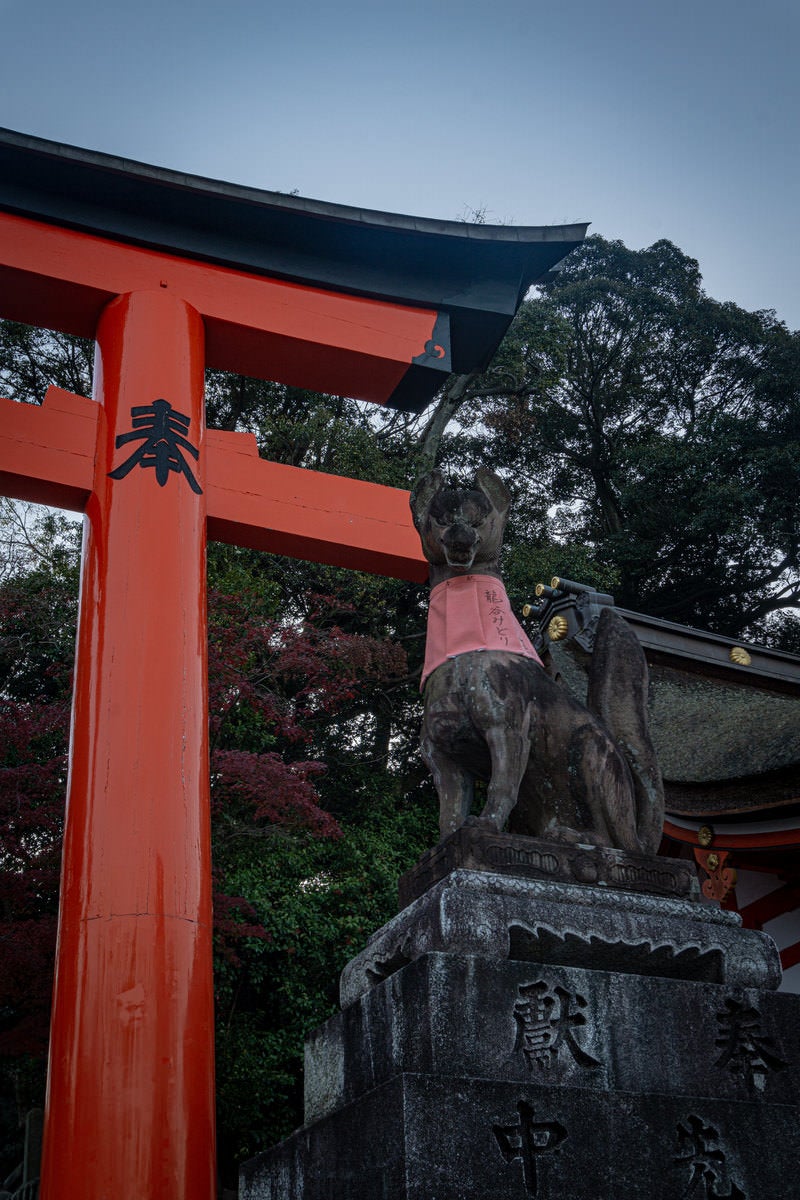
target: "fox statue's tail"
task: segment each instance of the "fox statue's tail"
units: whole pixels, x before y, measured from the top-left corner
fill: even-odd
[[[655,854],[661,841],[664,816],[664,794],[662,777],[648,727],[648,669],[644,654],[636,636],[622,617],[609,607],[601,612],[591,659],[587,705],[602,721],[617,743],[631,770],[635,790],[638,838],[644,854]]]

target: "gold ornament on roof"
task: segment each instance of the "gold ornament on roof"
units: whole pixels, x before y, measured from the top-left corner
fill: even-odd
[[[743,647],[739,646],[735,646],[730,649],[729,656],[730,660],[738,665],[750,665],[752,660],[750,653]]]
[[[566,637],[568,630],[568,622],[565,616],[558,614],[552,618],[548,625],[547,632],[551,641],[558,642]]]

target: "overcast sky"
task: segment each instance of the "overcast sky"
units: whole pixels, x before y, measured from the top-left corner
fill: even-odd
[[[217,179],[347,204],[449,219],[485,209],[487,221],[532,225],[591,220],[591,230],[638,249],[666,236],[699,261],[708,293],[751,309],[773,307],[792,329],[800,327],[800,241],[797,230],[800,193],[798,130],[800,6],[796,0],[727,1],[567,0],[398,0],[394,3],[309,0],[140,0],[126,5],[100,0],[0,0],[3,60],[0,78],[0,123],[13,130]]]

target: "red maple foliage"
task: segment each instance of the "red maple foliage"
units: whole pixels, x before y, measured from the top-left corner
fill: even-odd
[[[308,619],[282,620],[269,616],[259,595],[213,593],[209,599],[209,673],[211,756],[212,831],[214,839],[267,835],[273,830],[303,830],[315,837],[338,837],[341,831],[334,817],[322,807],[316,784],[327,768],[314,754],[315,735],[322,723],[346,710],[368,681],[404,673],[405,657],[398,647]],[[53,638],[49,625],[55,612],[63,627],[65,600],[55,601],[48,583],[36,588],[29,580],[24,588],[11,584],[0,587],[0,945],[3,967],[0,973],[0,1055],[42,1054],[46,1049],[54,952],[67,759],[70,663],[63,636]],[[219,866],[214,876],[215,938],[217,949],[231,965],[237,962],[237,946],[245,938],[269,938],[245,898],[230,894]]]
[[[63,703],[0,702],[0,827],[0,940],[3,968],[0,978],[0,1053],[41,1055],[46,1049],[55,934],[66,762],[65,747],[69,707]]]

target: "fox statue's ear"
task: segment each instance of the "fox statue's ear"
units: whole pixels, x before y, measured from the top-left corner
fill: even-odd
[[[501,478],[482,465],[476,472],[475,479],[475,486],[485,495],[497,512],[501,515],[506,515],[511,503],[511,494]]]
[[[410,506],[414,523],[418,530],[424,521],[433,499],[443,485],[443,476],[441,471],[437,469],[426,474],[416,481],[410,495]]]

